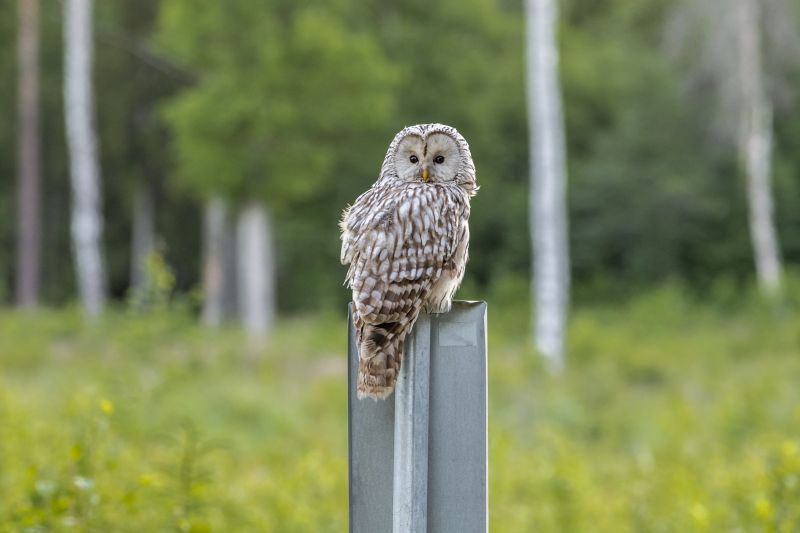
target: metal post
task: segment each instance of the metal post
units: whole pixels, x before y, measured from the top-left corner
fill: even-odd
[[[421,315],[415,325],[413,334],[408,342],[395,390],[393,515],[393,533],[425,533],[427,529],[428,471],[428,438],[431,324],[431,316]]]
[[[384,401],[357,400],[354,387],[358,361],[357,345],[352,325],[349,329],[349,445],[350,533],[426,532],[439,533],[485,533],[488,529],[487,457],[486,306],[485,302],[454,302],[451,312],[444,315],[421,316],[406,341],[406,352],[394,397]]]

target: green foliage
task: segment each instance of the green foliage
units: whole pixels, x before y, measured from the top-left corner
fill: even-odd
[[[110,313],[100,324],[84,325],[79,310],[30,314],[0,313],[0,530],[205,531],[340,531],[346,528],[346,379],[343,316],[320,316],[281,321],[270,344],[249,367],[242,364],[243,341],[236,330],[206,331],[181,312],[150,314]],[[548,376],[527,344],[527,314],[506,304],[490,304],[490,529],[500,531],[793,531],[800,527],[800,388],[800,341],[797,314],[778,315],[754,298],[701,302],[676,287],[665,287],[620,306],[580,307],[574,314],[570,339],[573,363],[562,377]],[[515,283],[509,280],[495,288],[499,299],[513,298]]]
[[[178,167],[176,173],[191,189],[205,195],[215,193],[238,199],[256,196],[267,201],[275,209],[288,209],[293,201],[318,194],[323,184],[335,181],[340,155],[356,151],[361,142],[378,132],[391,111],[393,71],[370,35],[347,26],[346,21],[334,18],[324,3],[273,5],[265,9],[265,5],[241,0],[224,4],[208,2],[201,11],[193,1],[164,3],[158,41],[197,71],[198,82],[166,105],[166,116],[174,131]]]
[[[626,293],[654,280],[665,281],[680,275],[697,287],[706,287],[721,271],[740,280],[751,274],[751,263],[743,182],[737,180],[732,151],[720,153],[705,130],[705,116],[688,104],[681,88],[686,76],[669,63],[659,36],[673,6],[663,2],[610,2],[607,11],[594,11],[582,1],[567,3],[562,42],[563,78],[569,146],[571,247],[574,272],[580,295]]]
[[[345,527],[346,443],[342,434],[345,406],[341,361],[330,354],[342,348],[340,323],[284,322],[257,368],[241,366],[243,345],[238,331],[202,332],[187,315],[163,313],[143,315],[110,313],[101,324],[83,327],[79,310],[25,316],[6,313],[0,316],[3,356],[0,365],[0,530],[23,529],[125,531],[309,531],[340,531]]]
[[[796,315],[777,316],[755,300],[743,306],[740,293],[736,310],[698,301],[676,288],[666,288],[640,297],[625,306],[579,309],[574,316],[569,340],[573,365],[563,377],[552,378],[541,374],[528,347],[515,342],[490,341],[491,365],[490,420],[492,528],[507,531],[791,531],[800,527],[797,500],[792,499],[800,474],[797,449],[800,442],[800,397],[793,383],[799,376],[800,330]],[[504,338],[514,338],[509,328]],[[490,309],[490,323],[497,321]]]
[[[129,288],[132,191],[143,184],[155,193],[157,234],[167,243],[178,293],[199,285],[200,202],[210,194],[222,194],[235,203],[255,196],[273,210],[277,245],[279,303],[283,313],[341,306],[347,295],[341,288],[336,221],[342,208],[375,180],[388,141],[404,125],[438,120],[456,125],[470,142],[482,190],[473,203],[468,297],[477,297],[529,273],[527,122],[525,110],[522,3],[504,0],[292,1],[121,0],[95,3],[95,93],[103,185],[105,252],[113,297],[124,300]],[[567,0],[560,3],[560,59],[568,151],[571,251],[575,294],[580,302],[624,298],[655,283],[678,281],[703,294],[712,291],[721,278],[741,289],[753,275],[743,181],[730,146],[713,139],[714,91],[686,94],[686,61],[675,65],[665,52],[664,33],[676,4],[665,0]],[[44,199],[44,296],[47,303],[62,304],[75,297],[69,234],[69,185],[63,126],[61,3],[42,1],[42,96]],[[790,265],[800,260],[800,124],[791,99],[784,99],[775,116],[774,170],[777,224],[784,259]],[[12,119],[0,121],[0,301],[10,301],[14,277],[16,126]],[[0,5],[0,36],[10,44],[16,38],[16,10],[13,1]],[[16,50],[10,45],[0,50],[0,72],[6,80],[16,80]],[[14,110],[15,83],[0,86],[3,109]],[[786,72],[780,90],[787,95],[800,83],[798,72]]]
[[[154,250],[145,258],[144,278],[140,286],[132,289],[129,298],[129,307],[134,313],[163,312],[168,310],[175,286],[175,277],[173,272],[165,261],[163,253]]]

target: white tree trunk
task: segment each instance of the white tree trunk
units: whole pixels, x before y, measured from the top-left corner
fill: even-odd
[[[224,272],[222,306],[224,318],[236,318],[239,314],[238,282],[237,261],[237,228],[232,219],[232,214],[226,210],[224,230],[224,240],[222,249],[224,254],[223,259],[223,270]]]
[[[546,358],[551,368],[557,371],[563,367],[566,326],[569,301],[570,271],[567,233],[565,147],[562,110],[558,76],[558,52],[556,38],[558,18],[556,0],[526,0],[526,36],[527,86],[531,179],[529,206],[534,264],[532,286],[534,306],[534,330],[536,347]]]
[[[92,117],[93,107],[92,80],[92,0],[64,0],[64,17],[65,63],[64,80],[65,118],[72,187],[72,203],[71,230],[80,298],[85,311],[90,316],[98,316],[102,311],[106,301],[105,272],[101,248],[102,220],[97,145]]]
[[[240,211],[237,224],[237,249],[238,261],[237,268],[238,294],[241,318],[245,329],[254,340],[264,341],[270,331],[275,314],[275,256],[271,222],[266,209],[261,203],[251,202]]]
[[[750,231],[757,277],[761,289],[768,294],[775,295],[780,292],[782,270],[777,232],[775,227],[771,180],[772,120],[772,104],[766,93],[764,81],[765,74],[762,62],[762,43],[761,26],[763,17],[759,0],[737,0],[738,73],[740,89],[739,146],[740,158],[747,177],[747,184]]]
[[[227,266],[226,255],[226,244],[228,220],[227,208],[223,199],[219,197],[214,197],[207,201],[204,209],[203,262],[203,299],[202,321],[204,325],[211,327],[219,327],[225,315],[225,295],[227,283],[226,270]]]
[[[137,183],[134,193],[133,204],[131,262],[131,287],[136,288],[141,287],[146,277],[147,258],[153,251],[155,247],[155,210],[152,190],[147,183]]]

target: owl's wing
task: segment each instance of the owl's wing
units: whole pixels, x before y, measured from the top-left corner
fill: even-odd
[[[453,202],[442,187],[407,187],[401,188],[376,188],[366,192],[345,213],[341,224],[343,241],[341,259],[344,264],[350,264],[346,280],[353,293],[353,299],[358,313],[365,322],[375,324],[403,320],[413,308],[415,317],[434,281],[440,277],[443,269],[451,259],[456,249],[459,231],[466,207],[460,202]]]

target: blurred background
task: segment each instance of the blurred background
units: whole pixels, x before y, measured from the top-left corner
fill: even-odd
[[[11,0],[0,3],[0,101],[5,111],[0,122],[0,524],[10,531],[342,531],[347,525],[346,304],[338,225],[341,210],[376,180],[389,141],[405,125],[437,121],[456,127],[470,143],[481,190],[472,202],[470,262],[459,297],[489,302],[490,392],[490,521],[495,531],[794,531],[800,529],[800,140],[800,3],[796,0],[495,0],[385,1]]]

